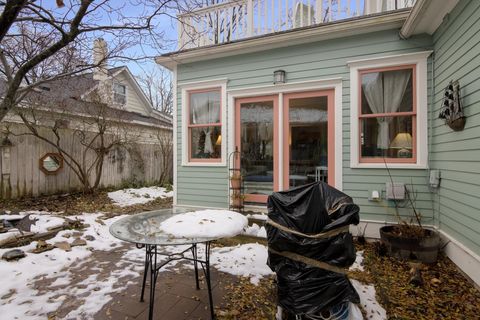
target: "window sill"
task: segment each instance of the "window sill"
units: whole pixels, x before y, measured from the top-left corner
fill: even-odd
[[[182,166],[185,167],[225,167],[226,165],[225,161],[221,160],[223,161],[215,162],[188,162],[182,163]]]
[[[387,163],[385,166],[385,163],[355,163],[350,165],[350,168],[355,169],[386,169],[387,166],[388,168],[389,169],[428,169],[428,165],[426,164],[412,163]]]

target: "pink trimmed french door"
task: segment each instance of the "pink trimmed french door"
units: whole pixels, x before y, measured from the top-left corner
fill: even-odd
[[[331,185],[335,185],[334,169],[335,165],[334,156],[335,146],[334,123],[334,90],[325,90],[285,94],[283,104],[284,108],[283,119],[283,189],[286,190],[290,188],[316,181],[322,181]]]
[[[235,128],[236,133],[235,140],[236,146],[241,153],[241,157],[237,161],[242,171],[245,196],[244,202],[248,203],[266,203],[269,194],[279,190],[279,181],[278,177],[279,167],[279,159],[278,148],[279,140],[277,127],[279,122],[278,112],[278,95],[236,99],[235,114],[236,123]]]
[[[279,110],[279,96],[275,95],[243,98],[237,99],[235,103],[235,145],[242,154],[237,164],[242,170],[246,203],[265,203],[272,192],[287,189],[316,181],[324,181],[334,186],[334,148],[335,144],[334,127],[334,90],[325,90],[283,94],[283,109]],[[283,118],[281,137],[278,134],[278,126],[280,126],[280,112]]]

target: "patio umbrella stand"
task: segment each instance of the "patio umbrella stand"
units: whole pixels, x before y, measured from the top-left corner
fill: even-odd
[[[352,319],[352,303],[359,303],[359,297],[346,275],[346,268],[352,265],[356,257],[352,236],[349,232],[349,224],[359,224],[359,207],[355,205],[350,197],[323,182],[317,182],[273,194],[268,199],[268,219],[266,227],[269,251],[268,265],[276,273],[277,281],[278,305],[286,311],[289,320],[291,315],[295,319]]]

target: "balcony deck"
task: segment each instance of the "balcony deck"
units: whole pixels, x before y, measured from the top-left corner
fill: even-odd
[[[178,38],[178,51],[232,42],[240,40],[286,31],[364,16],[409,8],[413,6],[416,0],[235,0],[219,3],[179,15]]]

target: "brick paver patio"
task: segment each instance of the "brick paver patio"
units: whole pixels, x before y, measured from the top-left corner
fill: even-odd
[[[210,312],[206,287],[202,277],[201,285],[201,290],[196,290],[193,270],[182,269],[177,272],[165,272],[160,274],[157,282],[154,315],[154,320],[160,320],[209,319]],[[101,311],[93,318],[99,320],[121,319],[125,320],[130,319],[148,319],[148,296],[149,284],[147,283],[145,302],[139,302],[140,291],[141,287],[141,279],[137,278],[138,283],[130,285],[123,292],[113,295],[113,299],[103,307]],[[219,306],[224,304],[223,298],[225,291],[225,284],[234,282],[236,277],[216,271],[212,267],[212,281],[214,305]]]

